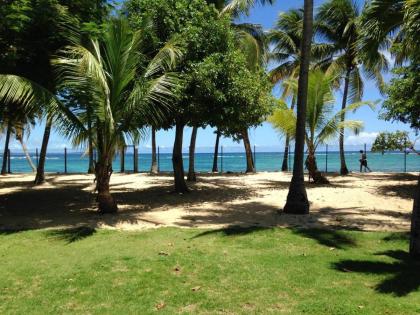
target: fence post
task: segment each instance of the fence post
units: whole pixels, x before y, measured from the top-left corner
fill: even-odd
[[[67,174],[67,149],[65,146],[64,151],[64,173]]]
[[[11,174],[11,156],[10,149],[8,149],[6,159],[7,157],[8,167],[8,173]]]
[[[254,169],[255,173],[257,169],[256,166],[256,147],[254,144]]]
[[[138,149],[134,144],[134,150],[133,155],[134,161],[133,165],[134,173],[138,173]]]
[[[221,174],[223,174],[223,144],[221,147]]]
[[[158,146],[158,155],[157,159],[158,161],[157,160],[158,164],[158,174],[160,171],[160,146]]]
[[[39,164],[39,159],[38,148],[36,148],[36,164],[37,168]]]
[[[325,171],[327,174],[328,170],[328,144],[326,144],[326,158]]]
[[[288,171],[292,170],[291,169],[291,152],[290,147],[290,143],[289,141],[288,152]]]

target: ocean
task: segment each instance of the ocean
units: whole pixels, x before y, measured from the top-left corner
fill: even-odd
[[[404,158],[404,154],[399,152],[382,154],[368,152],[368,163],[372,171],[395,172],[406,172],[420,171],[420,156],[412,153],[406,155],[406,161]],[[218,163],[219,171],[244,172],[246,167],[246,160],[244,152],[229,153],[219,154]],[[282,165],[283,153],[279,152],[256,152],[256,167],[257,171],[279,171]],[[83,173],[87,171],[88,165],[88,158],[82,152],[71,152],[67,154],[67,173]],[[340,167],[339,152],[329,152],[328,155],[324,153],[317,154],[317,159],[318,167],[321,171],[338,172]],[[64,173],[64,153],[48,153],[45,168],[46,172]],[[195,160],[195,168],[197,172],[210,172],[213,164],[213,153],[196,153]],[[12,173],[26,173],[31,171],[31,170],[23,154],[12,153],[10,164]],[[346,152],[346,160],[349,170],[355,172],[359,172],[359,152]],[[149,172],[151,163],[151,153],[139,153],[138,167],[140,172]],[[170,153],[160,153],[159,158],[159,169],[162,171],[172,171],[172,157]],[[125,159],[125,172],[133,171],[134,167],[133,154],[127,152]],[[118,156],[113,160],[113,166],[114,172],[120,172],[120,160]],[[188,170],[188,153],[183,154],[185,170]],[[291,169],[293,165],[293,153],[291,153],[290,166]],[[34,163],[36,163],[36,155],[31,153]]]

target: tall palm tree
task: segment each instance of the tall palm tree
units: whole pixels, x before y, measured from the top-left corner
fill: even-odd
[[[308,85],[308,78],[309,66],[311,58],[311,46],[313,30],[313,0],[304,0],[304,7],[303,32],[303,37],[300,62],[297,101],[297,112],[295,138],[295,148],[293,172],[286,203],[283,210],[285,213],[294,214],[305,214],[309,213],[309,203],[304,183],[304,173],[303,164],[304,156],[305,134],[306,109]]]
[[[156,128],[152,126],[151,135],[152,148],[151,167],[150,173],[153,174],[157,174],[159,170],[158,169],[157,159],[156,148]]]
[[[392,48],[390,51],[394,55],[396,63],[400,64],[406,60],[409,56],[418,54],[420,45],[418,39],[418,32],[420,28],[420,2],[417,0],[372,0],[367,2],[362,13],[361,20],[361,35],[360,43],[363,51],[367,54],[366,58],[368,58],[371,52]]]
[[[270,76],[273,83],[277,83],[286,78],[297,78],[299,73],[301,49],[303,34],[303,9],[294,9],[280,13],[275,26],[268,34],[268,38],[273,47],[268,56],[269,60],[277,64],[270,72]],[[313,43],[311,47],[311,54],[314,61],[321,63],[330,56],[331,45],[324,43]],[[282,171],[288,171],[288,157],[290,141],[290,136],[286,134],[285,146],[282,167]],[[295,94],[291,94],[287,87],[283,85],[283,94],[282,99],[289,95],[291,102],[290,107],[293,111],[296,101]]]
[[[383,84],[382,71],[388,69],[388,64],[384,55],[378,50],[369,52],[369,58],[365,61],[367,54],[359,47],[359,40],[361,31],[360,22],[360,12],[356,3],[351,0],[329,0],[320,6],[316,17],[317,23],[317,33],[334,46],[330,68],[335,72],[338,70],[342,73],[342,78],[344,82],[342,104],[342,109],[345,109],[348,102],[357,102],[361,100],[363,93],[363,82],[361,72],[362,67],[367,78],[375,79],[379,88],[382,90]],[[339,139],[340,159],[340,175],[346,175],[349,173],[345,160],[344,145],[344,130],[341,131]],[[341,120],[345,121],[345,113],[343,110]]]
[[[328,183],[328,181],[321,173],[318,169],[315,154],[317,149],[320,144],[325,144],[329,139],[333,139],[340,134],[342,128],[350,129],[356,132],[363,126],[363,122],[350,120],[344,121],[340,121],[341,115],[343,111],[353,111],[366,104],[373,106],[373,104],[368,102],[360,102],[349,105],[347,108],[334,113],[334,106],[335,102],[333,86],[336,80],[336,75],[330,73],[326,74],[320,70],[311,70],[309,77],[306,124],[306,132],[305,137],[308,155],[306,162],[310,177],[317,183]],[[294,136],[296,125],[296,116],[294,112],[283,105],[277,110],[270,119],[274,127],[286,134]],[[289,83],[293,90],[297,90],[297,79],[290,79]]]
[[[112,159],[127,137],[136,139],[143,129],[139,122],[150,121],[158,122],[163,119],[161,108],[165,108],[173,96],[172,88],[176,85],[177,79],[172,73],[164,73],[173,66],[180,54],[178,50],[172,43],[167,43],[150,61],[142,53],[142,40],[144,35],[142,31],[132,32],[124,19],[113,19],[109,24],[103,36],[99,39],[92,39],[88,47],[77,44],[64,48],[55,61],[60,89],[90,90],[93,109],[93,128],[96,132],[93,143],[97,149],[98,160],[95,166],[95,175],[98,206],[100,213],[112,213],[117,211],[118,207],[109,189],[109,183],[112,172]],[[86,126],[79,116],[61,103],[59,99],[41,87],[28,80],[12,76],[0,76],[0,97],[5,96],[6,101],[11,100],[41,104],[48,104],[48,111],[56,124],[59,131],[68,138],[75,138],[81,133],[86,133]]]

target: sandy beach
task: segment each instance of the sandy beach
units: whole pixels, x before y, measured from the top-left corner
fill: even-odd
[[[33,174],[10,175],[0,178],[0,230],[53,228],[85,225],[100,228],[135,230],[165,226],[212,228],[220,228],[228,226],[298,227],[335,228],[355,229],[359,230],[408,231],[410,224],[410,215],[413,203],[412,198],[417,178],[417,173],[398,174],[382,173],[354,174],[346,177],[330,176],[331,184],[323,186],[307,185],[308,196],[311,203],[311,214],[304,216],[285,215],[278,212],[285,204],[291,174],[282,173],[259,173],[255,174],[198,175],[198,183],[190,184],[191,192],[184,195],[172,194],[172,177],[168,175],[153,176],[146,174],[113,174],[111,180],[111,190],[119,204],[120,212],[116,215],[100,215],[95,212],[95,195],[93,191],[93,176],[84,174],[74,175],[47,175],[47,184],[37,187],[32,186]]]

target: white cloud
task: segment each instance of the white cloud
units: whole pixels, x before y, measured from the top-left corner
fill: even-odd
[[[370,145],[372,144],[379,133],[377,132],[361,132],[357,135],[352,135],[348,136],[345,142],[346,145],[361,145],[365,144]]]

